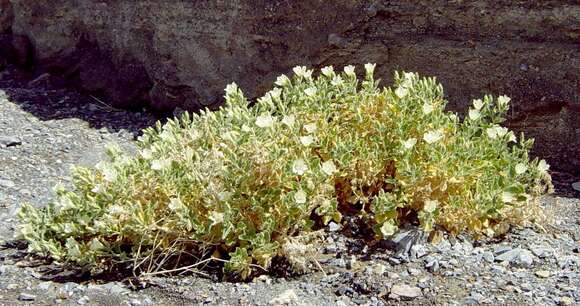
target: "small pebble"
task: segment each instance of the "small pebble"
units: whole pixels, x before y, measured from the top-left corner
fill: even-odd
[[[541,278],[547,278],[551,276],[551,275],[550,271],[542,270],[540,270],[535,272],[535,275]]]
[[[21,293],[18,298],[21,301],[34,301],[36,298],[36,296],[32,294],[25,293]]]

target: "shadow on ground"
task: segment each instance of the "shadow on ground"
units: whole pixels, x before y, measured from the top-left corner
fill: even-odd
[[[126,130],[138,135],[142,129],[154,125],[157,120],[164,120],[166,114],[155,114],[144,109],[122,110],[113,108],[104,101],[91,94],[83,93],[67,88],[62,80],[49,74],[34,75],[33,73],[15,69],[9,68],[0,72],[0,90],[6,94],[11,102],[19,105],[22,109],[43,121],[77,118],[87,122],[92,129],[106,129],[110,132],[118,132],[122,130]]]

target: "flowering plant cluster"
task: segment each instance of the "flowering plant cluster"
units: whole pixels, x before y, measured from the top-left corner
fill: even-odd
[[[421,78],[415,73],[396,73],[394,88],[380,88],[373,76],[375,64],[366,64],[362,81],[358,79],[353,66],[347,66],[341,72],[325,66],[318,76],[305,67],[295,67],[292,79],[282,74],[275,82],[275,87],[251,106],[236,84],[227,85],[224,106],[217,111],[189,114],[145,130],[138,142],[139,153],[132,157],[116,148],[109,148],[110,159],[93,168],[74,168],[72,191],[58,186],[56,200],[40,210],[24,204],[20,213],[22,221],[21,235],[29,242],[30,251],[47,254],[59,261],[71,262],[93,268],[105,268],[116,262],[130,262],[133,269],[150,272],[165,268],[183,258],[214,259],[224,261],[227,270],[248,278],[254,266],[268,267],[274,257],[287,255],[288,246],[320,224],[340,221],[345,213],[362,215],[375,230],[375,239],[389,237],[396,232],[400,224],[414,218],[425,231],[444,229],[452,233],[466,232],[476,235],[496,235],[505,231],[507,226],[533,220],[541,214],[536,200],[551,188],[547,162],[527,157],[532,142],[500,125],[508,108],[509,98],[502,96],[496,99],[489,96],[474,102],[465,119],[445,110],[444,89],[431,78]]]

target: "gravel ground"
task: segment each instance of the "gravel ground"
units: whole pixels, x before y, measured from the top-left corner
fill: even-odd
[[[4,245],[0,249],[0,305],[198,305],[480,305],[578,305],[580,301],[580,205],[579,194],[570,188],[571,177],[557,186],[558,194],[544,198],[542,202],[555,221],[543,228],[515,228],[501,240],[474,242],[465,237],[445,237],[439,245],[425,244],[414,229],[401,232],[395,239],[371,247],[358,239],[344,236],[342,225],[331,224],[326,231],[318,259],[324,271],[315,269],[303,275],[283,278],[262,276],[249,283],[218,282],[199,275],[143,278],[137,284],[134,279],[104,280],[84,279],[69,271],[58,271],[58,266],[47,264],[27,254],[21,244],[11,240],[17,220],[15,215],[21,202],[29,202],[40,206],[52,197],[52,187],[57,183],[68,184],[69,167],[74,164],[92,165],[102,158],[104,145],[113,142],[130,151],[134,146],[133,141],[139,130],[154,123],[157,118],[145,112],[130,112],[113,110],[97,99],[51,85],[54,81],[49,77],[30,83],[15,71],[4,71],[0,77],[0,239]]]

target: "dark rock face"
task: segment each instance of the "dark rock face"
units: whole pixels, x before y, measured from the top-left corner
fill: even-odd
[[[0,34],[4,33],[10,30],[11,27],[13,22],[14,17],[12,8],[11,4],[9,0],[0,0]]]
[[[295,65],[312,66],[378,63],[376,74],[389,84],[393,70],[406,70],[437,77],[446,88],[453,110],[465,111],[472,98],[488,93],[510,95],[513,102],[508,125],[537,139],[536,150],[562,169],[575,171],[580,176],[580,7],[576,0],[544,1],[483,0],[477,1],[265,1],[184,1],[135,1],[11,0],[12,10],[7,0],[0,0],[0,31],[11,27],[17,46],[19,62],[26,64],[29,53],[37,66],[62,76],[118,107],[140,106],[147,103],[156,109],[168,110],[178,106],[185,109],[214,108],[219,105],[226,84],[235,80],[251,97],[264,93],[279,73],[287,73]],[[23,37],[29,39],[29,51],[22,42]]]

